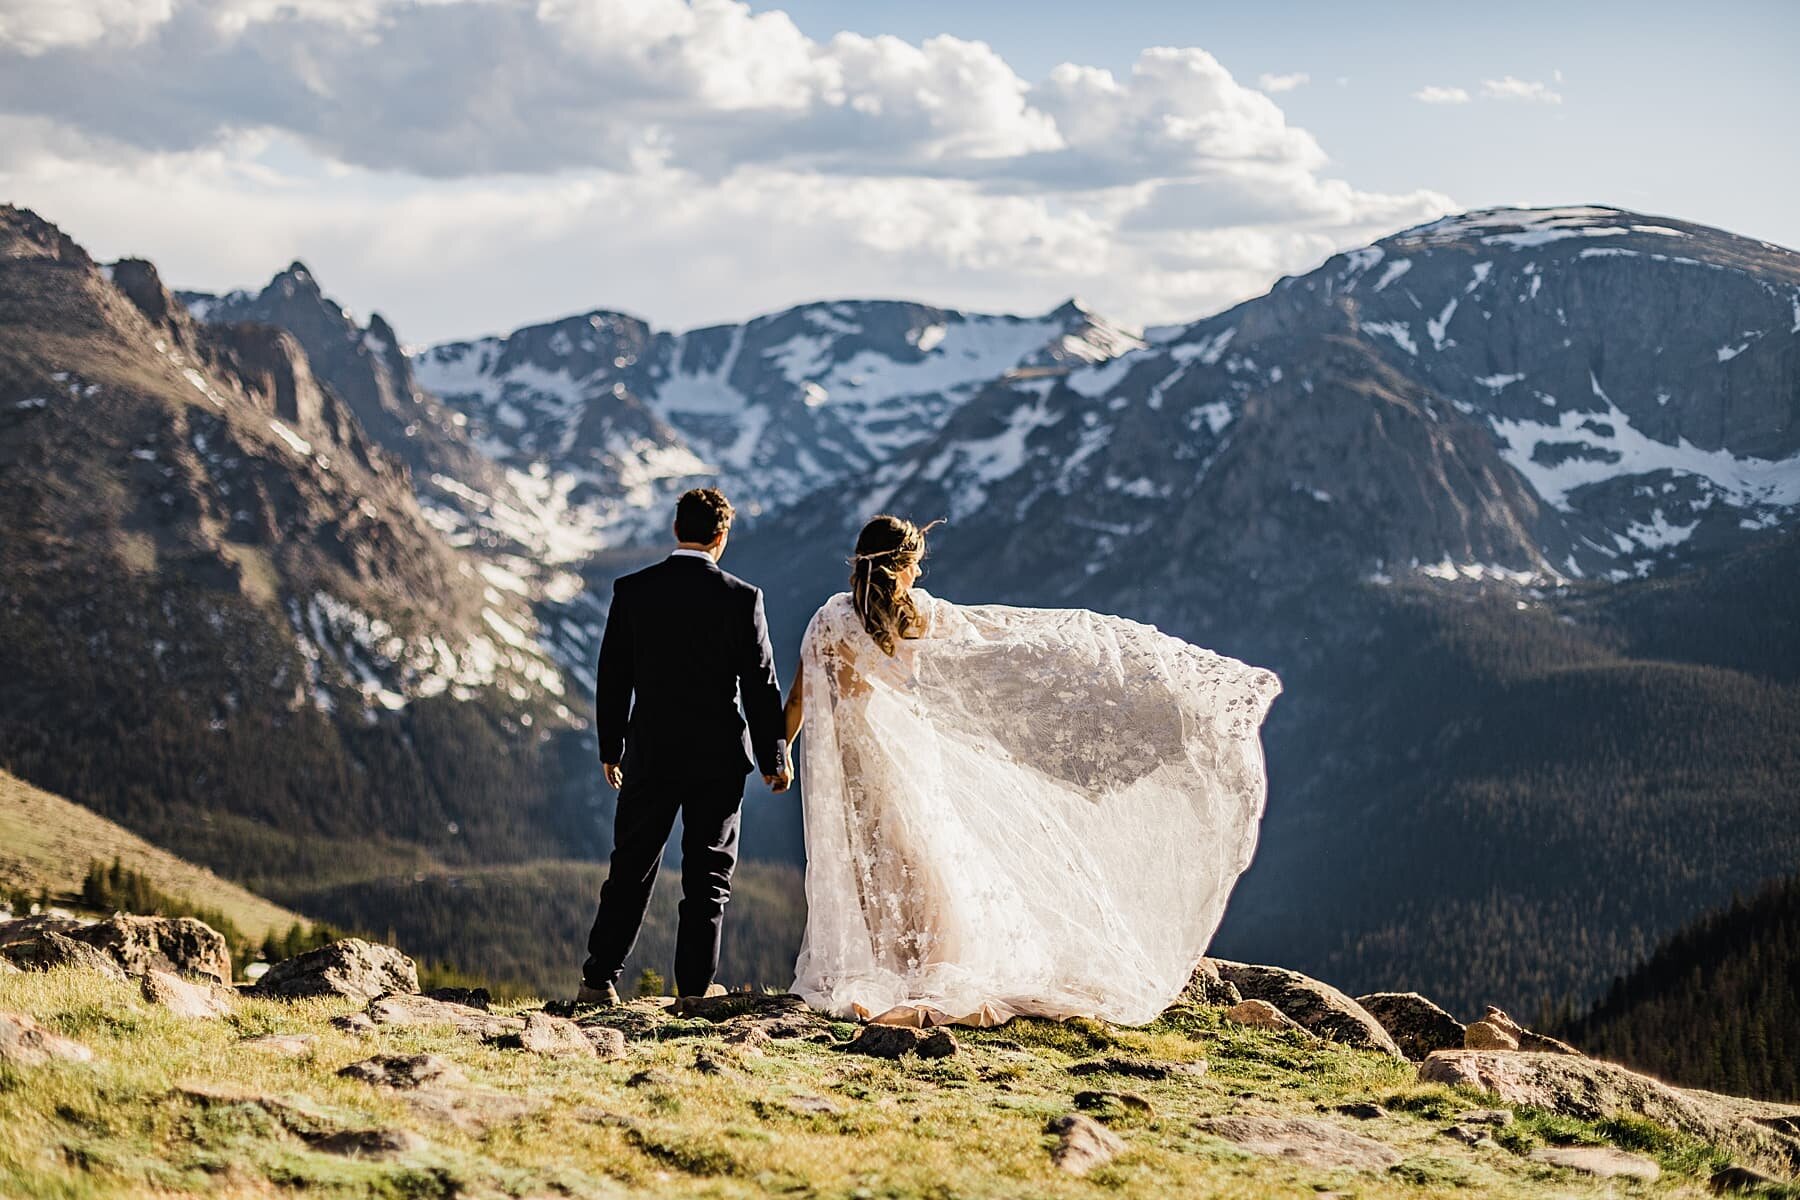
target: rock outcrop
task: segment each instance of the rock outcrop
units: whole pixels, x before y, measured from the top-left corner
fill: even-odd
[[[1700,1092],[1683,1091],[1617,1065],[1569,1055],[1518,1051],[1447,1050],[1434,1053],[1418,1068],[1420,1081],[1467,1087],[1496,1096],[1508,1105],[1532,1107],[1593,1121],[1621,1115],[1636,1115],[1730,1150],[1788,1178],[1800,1173],[1800,1138],[1768,1127],[1749,1113],[1768,1107]]]
[[[1267,1001],[1305,1028],[1327,1040],[1363,1049],[1404,1057],[1391,1036],[1371,1014],[1337,988],[1284,968],[1246,964],[1212,959],[1224,980],[1234,985],[1244,998]]]
[[[1447,1012],[1418,992],[1380,992],[1357,997],[1356,1002],[1382,1025],[1405,1056],[1412,1060],[1421,1061],[1437,1050],[1464,1047],[1465,1027]]]
[[[273,965],[256,983],[254,990],[259,995],[283,998],[339,997],[368,1001],[390,993],[411,994],[420,991],[415,962],[391,946],[371,944],[356,938],[346,938]]]
[[[137,976],[153,969],[179,975],[209,975],[222,984],[232,979],[232,967],[225,937],[203,922],[193,917],[174,918],[120,914],[69,932],[68,936],[110,954],[129,973]]]

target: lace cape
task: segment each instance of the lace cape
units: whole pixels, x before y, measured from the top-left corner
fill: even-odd
[[[813,617],[802,646],[806,718],[800,751],[807,859],[808,921],[793,989],[815,1006],[841,1016],[872,1016],[910,1007],[938,1020],[996,1023],[1014,1015],[1095,1016],[1130,1025],[1151,1020],[1177,996],[1209,944],[1234,882],[1251,860],[1266,793],[1259,727],[1281,684],[1272,673],[1182,642],[1140,623],[1086,611],[955,605],[913,590],[928,629],[887,657],[863,629],[846,592],[833,598]]]

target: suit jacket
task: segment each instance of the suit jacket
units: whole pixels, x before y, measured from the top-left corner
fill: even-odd
[[[780,774],[787,761],[784,708],[760,590],[726,572],[709,559],[674,554],[666,560],[616,580],[599,655],[596,686],[598,743],[603,762],[625,762],[627,772],[687,776],[743,775],[755,766],[764,774]]]

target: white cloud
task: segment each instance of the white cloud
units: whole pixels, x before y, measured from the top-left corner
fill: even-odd
[[[1293,90],[1308,83],[1310,79],[1309,73],[1301,73],[1276,74],[1264,73],[1259,76],[1259,85],[1262,90],[1273,93],[1281,93]]]
[[[1413,98],[1424,103],[1442,105],[1467,104],[1470,100],[1470,95],[1465,88],[1449,86],[1428,85],[1413,93]]]
[[[988,45],[954,38],[807,37],[783,14],[725,0],[83,0],[0,0],[0,194],[37,208],[100,255],[147,254],[177,283],[217,287],[253,283],[302,256],[351,304],[382,309],[410,339],[494,330],[603,303],[641,311],[667,326],[741,317],[794,301],[842,295],[899,295],[968,307],[1039,311],[1076,292],[1127,320],[1182,320],[1245,297],[1343,247],[1450,210],[1450,198],[1428,190],[1370,193],[1326,174],[1326,152],[1273,101],[1198,48],[1149,48],[1124,74],[1068,63],[1029,83]],[[29,8],[59,19],[21,23]]]
[[[1561,104],[1563,97],[1542,81],[1527,81],[1509,75],[1497,80],[1483,80],[1482,95],[1490,99],[1552,104]]]

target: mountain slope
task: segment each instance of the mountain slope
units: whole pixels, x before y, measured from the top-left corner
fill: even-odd
[[[1693,923],[1657,947],[1651,956],[1613,986],[1592,1011],[1563,1025],[1563,1032],[1600,1054],[1683,1084],[1779,1100],[1800,1100],[1800,936],[1800,878],[1790,878]]]
[[[192,906],[221,912],[254,943],[308,923],[301,916],[249,892],[207,870],[173,856],[85,808],[31,786],[5,772],[0,772],[0,885],[17,892],[35,893],[45,889],[55,895],[79,894],[89,864],[119,862],[160,891]]]
[[[10,334],[0,347],[0,657],[0,764],[278,899],[281,887],[365,874],[418,858],[513,858],[592,845],[586,804],[567,806],[556,727],[562,676],[537,645],[524,603],[497,590],[424,517],[407,468],[372,443],[334,391],[321,387],[293,336],[265,325],[199,326],[162,286],[147,263],[125,261],[102,273],[79,247],[28,211],[0,209],[0,317]]]

